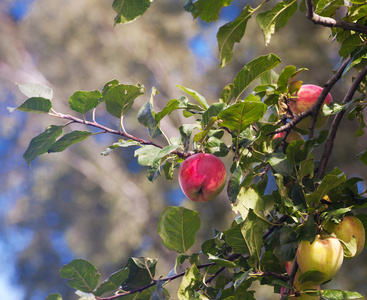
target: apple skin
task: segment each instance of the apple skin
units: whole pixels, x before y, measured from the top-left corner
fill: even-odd
[[[330,221],[325,224],[324,229],[330,233],[334,233],[336,236],[338,238],[346,243],[350,242],[353,235],[356,238],[357,248],[356,252],[353,257],[357,256],[361,253],[364,248],[365,244],[365,229],[362,222],[358,218],[354,216],[345,216],[342,221],[338,224],[334,223],[335,222]]]
[[[316,85],[310,84],[306,84],[301,86],[301,87],[296,94],[297,98],[293,100],[295,101],[290,101],[289,106],[290,110],[295,114],[301,113],[311,108],[318,98],[323,89],[322,87]],[[321,128],[327,123],[328,117],[321,116],[322,110],[322,106],[319,112],[319,115],[315,123],[315,129]],[[308,116],[300,121],[300,122],[296,124],[297,128],[308,130],[311,120],[311,116]],[[322,104],[329,104],[334,100],[329,92]]]
[[[303,284],[299,283],[299,278],[302,274],[299,268],[298,267],[293,283],[295,290],[300,292],[304,290],[309,289],[319,290],[321,289],[320,285],[310,281],[302,283]],[[319,296],[315,296],[307,295],[306,293],[302,293],[297,299],[310,300],[314,300],[319,299]],[[287,271],[287,274],[290,275],[293,265],[294,261],[293,260],[291,261],[286,261],[285,263],[285,267]],[[281,293],[280,291],[281,296],[282,296],[286,288],[282,287],[281,288]],[[294,295],[294,291],[291,291],[290,295]]]
[[[197,202],[207,202],[212,200],[222,192],[226,182],[226,169],[221,159],[211,154],[205,153],[199,153],[191,156],[186,159],[185,160],[180,167],[178,177],[180,186],[184,194],[191,200]]]
[[[292,130],[288,135],[285,141],[288,143],[290,143],[297,140],[304,140],[301,134],[297,132]],[[274,135],[273,139],[282,138],[285,136],[286,132],[284,131],[282,132],[280,132]]]
[[[323,238],[319,235],[315,237],[315,241],[311,244],[307,241],[301,241],[298,247],[297,252],[297,260],[300,271],[303,273],[314,270],[318,271],[324,275],[324,278],[319,282],[312,282],[315,284],[320,284],[329,280],[334,277],[339,270],[342,264],[344,254],[342,246],[338,239],[334,237],[330,236]]]

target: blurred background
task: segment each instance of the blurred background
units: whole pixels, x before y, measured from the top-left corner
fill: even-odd
[[[112,8],[112,1],[86,0],[0,0],[0,274],[0,299],[35,300],[44,299],[49,293],[61,293],[64,299],[77,299],[73,291],[59,275],[59,269],[74,258],[84,258],[93,262],[101,272],[101,280],[125,265],[129,256],[145,256],[159,259],[156,275],[165,277],[174,265],[176,255],[165,249],[156,231],[159,214],[167,205],[180,205],[199,211],[202,223],[194,251],[200,249],[201,241],[212,236],[213,228],[225,231],[235,216],[224,193],[213,202],[203,205],[189,202],[179,189],[176,173],[172,182],[159,177],[153,184],[146,179],[146,170],[138,165],[132,148],[115,149],[108,157],[101,156],[101,152],[117,140],[116,136],[100,135],[73,146],[59,154],[45,154],[35,160],[30,168],[22,157],[31,139],[51,124],[64,123],[47,115],[29,114],[20,112],[8,113],[7,107],[16,107],[26,99],[15,84],[42,83],[54,89],[53,108],[58,112],[71,113],[67,99],[77,90],[91,91],[102,88],[105,83],[115,78],[126,84],[142,83],[147,89],[145,96],[139,98],[125,120],[126,131],[143,138],[148,138],[146,130],[137,124],[136,115],[139,107],[149,99],[150,91],[154,85],[160,93],[155,97],[155,107],[158,112],[169,100],[183,95],[176,84],[193,89],[205,96],[208,102],[217,101],[222,88],[233,80],[238,71],[248,62],[258,56],[272,52],[281,57],[282,63],[277,72],[289,64],[310,69],[298,77],[305,82],[322,85],[329,79],[338,63],[338,45],[329,38],[330,30],[316,26],[299,13],[291,18],[291,24],[273,36],[271,43],[265,47],[262,33],[254,20],[250,20],[245,37],[234,49],[234,60],[223,69],[219,68],[216,33],[220,26],[234,19],[241,11],[244,2],[234,0],[231,7],[222,9],[219,21],[209,24],[193,19],[183,8],[185,1],[163,0],[153,2],[147,13],[131,24],[113,26],[115,14]],[[353,138],[359,124],[344,120],[329,165],[330,170],[335,164],[349,176],[367,177],[366,167],[354,156],[367,148],[366,137]],[[343,269],[330,287],[357,291],[367,297],[365,281],[367,277],[366,250],[360,257],[343,264]],[[178,127],[183,123],[191,123],[178,114],[174,114],[162,124],[168,137],[179,136]],[[342,101],[353,74],[349,75],[331,91],[335,101]],[[116,120],[99,110],[96,120],[107,126],[117,128]],[[271,290],[256,286],[258,299],[279,299]],[[73,129],[86,130],[82,125],[75,125]]]

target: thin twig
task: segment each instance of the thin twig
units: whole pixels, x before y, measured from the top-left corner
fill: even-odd
[[[320,179],[324,173],[330,156],[334,145],[334,139],[335,141],[337,131],[343,116],[346,110],[341,110],[334,118],[331,127],[329,131],[328,137],[326,141],[324,150],[319,167],[317,175]],[[362,80],[367,76],[367,66],[365,66],[359,73],[354,80],[352,84],[348,90],[341,104],[346,104],[352,100],[354,94]]]
[[[365,34],[367,34],[367,26],[365,26],[355,23],[348,22],[341,20],[336,20],[332,18],[327,17],[323,17],[319,15],[314,12],[313,4],[313,0],[306,0],[306,17],[315,23],[315,24],[320,25],[327,27],[334,28],[332,27],[340,28],[344,30],[349,30]]]
[[[126,132],[127,131],[116,130],[112,129],[100,124],[93,120],[92,122],[81,119],[73,116],[55,112],[51,113],[49,113],[49,115],[62,119],[69,120],[71,121],[67,124],[72,123],[78,123],[97,128],[102,130],[103,132],[118,135],[122,137],[127,140],[131,139],[132,140],[136,141],[143,145],[152,145],[154,146],[162,149],[163,147],[157,144],[152,141],[148,141],[137,137]],[[190,153],[184,153],[177,151],[173,151],[172,154],[176,154],[178,156],[182,158],[185,158],[191,155]]]

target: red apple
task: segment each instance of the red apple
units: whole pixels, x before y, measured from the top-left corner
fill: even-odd
[[[295,276],[293,284],[296,291],[301,292],[304,290],[320,290],[321,288],[319,284],[315,284],[314,282],[309,281],[302,283],[299,282],[299,278],[302,274],[299,268],[298,269]],[[301,293],[301,295],[296,299],[313,300],[319,299],[319,296],[315,296],[309,295],[305,293]],[[285,265],[288,275],[290,275],[293,266],[294,260],[291,261],[287,261],[286,260]],[[280,292],[281,296],[282,296],[286,288],[282,287]],[[290,295],[294,295],[294,294],[293,290],[292,292],[291,290]]]
[[[190,200],[198,202],[207,202],[212,200],[221,193],[225,185],[226,179],[226,169],[222,161],[217,157],[211,154],[205,153],[199,153],[191,156],[186,159],[185,160],[180,167],[178,177],[180,186],[183,192]]]
[[[342,221],[338,224],[330,221],[325,224],[324,229],[330,233],[334,233],[336,236],[338,238],[346,243],[350,242],[353,236],[355,237],[357,243],[356,252],[352,253],[352,257],[358,256],[362,251],[365,245],[365,230],[363,224],[357,217],[353,216],[345,216]]]
[[[306,84],[301,86],[295,96],[298,98],[290,100],[289,106],[290,110],[295,114],[301,113],[311,108],[318,98],[323,89],[322,87],[315,85],[310,84]],[[323,127],[327,123],[328,117],[321,116],[322,112],[322,106],[321,108],[315,124],[315,129]],[[296,124],[296,127],[303,129],[308,129],[311,121],[311,116],[308,116],[300,121],[300,122]],[[329,92],[322,104],[329,104],[333,101],[332,97]]]
[[[312,283],[316,284],[320,284],[329,280],[334,277],[340,268],[342,264],[344,255],[342,246],[338,239],[334,237],[330,236],[323,238],[319,235],[317,235],[315,240],[312,244],[307,241],[301,241],[298,247],[297,252],[297,260],[299,268],[302,273],[305,273],[309,271],[316,271],[320,272],[323,276],[322,280],[314,282]]]
[[[285,141],[288,143],[290,143],[297,140],[303,140],[303,138],[301,134],[297,132],[292,130],[288,135]],[[280,132],[274,135],[273,139],[282,138],[285,136],[286,132],[284,131],[282,132]]]

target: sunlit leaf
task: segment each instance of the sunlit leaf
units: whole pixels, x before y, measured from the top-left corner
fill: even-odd
[[[114,0],[113,4],[112,5],[113,8],[117,14],[115,18],[115,25],[120,23],[125,24],[131,22],[135,20],[139,17],[143,15],[150,6],[153,0]]]
[[[90,136],[94,134],[93,133],[86,131],[73,131],[70,133],[68,133],[63,136],[59,139],[53,144],[50,147],[47,152],[51,153],[54,152],[60,152],[64,150],[70,146],[82,141],[86,139]]]
[[[51,109],[52,108],[52,104],[50,100],[45,98],[37,97],[33,97],[28,99],[19,106],[15,108],[12,108],[8,107],[9,114],[10,113],[14,112],[13,111],[17,110],[25,112],[44,113],[48,113]]]
[[[170,250],[175,251],[179,253],[187,253],[188,249],[194,244],[195,240],[196,234],[200,227],[200,219],[198,214],[199,213],[182,207],[166,207],[162,212],[158,224],[158,232],[161,238],[164,245]]]
[[[318,293],[321,294],[321,295],[323,299],[334,300],[358,300],[356,299],[361,300],[365,298],[357,292],[353,292],[342,290],[323,290]]]
[[[84,114],[88,111],[94,108],[99,104],[99,100],[102,96],[101,92],[97,90],[95,90],[90,92],[86,91],[79,91],[75,92],[72,96],[69,97],[69,102],[70,108],[77,112]]]
[[[198,101],[202,108],[205,110],[209,107],[209,105],[206,101],[206,100],[202,95],[197,92],[193,90],[180,85],[176,85],[176,87],[177,87],[186,93],[191,96]]]
[[[225,109],[218,114],[218,118],[220,119],[219,125],[227,128],[233,131],[237,132],[241,132],[245,130],[249,126],[253,123],[256,122],[262,118],[266,111],[267,107],[264,103],[258,101],[257,97],[250,95],[243,101],[238,101],[234,104]]]
[[[145,90],[143,86],[139,85],[128,85],[120,84],[118,85],[113,85],[107,90],[102,99],[105,101],[107,111],[113,116],[120,118],[130,109],[133,104],[134,100],[139,96],[143,94]]]
[[[211,0],[199,0],[194,3],[196,9],[192,11],[194,18],[200,17],[203,21],[209,22],[216,21],[218,20],[220,11],[224,6],[228,6],[231,4],[232,0],[219,0],[215,1]]]
[[[244,35],[246,29],[247,23],[251,16],[254,11],[249,4],[242,11],[240,15],[233,21],[226,24],[221,27],[220,28],[217,33],[217,38],[219,50],[219,56],[221,60],[221,67],[223,67],[232,60],[233,54],[233,48],[235,43],[239,43]]]
[[[194,265],[187,269],[187,270],[183,278],[182,279],[177,295],[179,300],[196,299],[197,299],[195,295],[196,294],[196,290],[202,283],[201,277],[202,277],[196,265]]]
[[[280,2],[273,8],[265,12],[258,14],[256,18],[258,24],[263,31],[265,39],[265,44],[268,44],[270,41],[272,33],[273,34],[280,29],[284,27],[287,23],[290,17],[296,12],[297,8],[297,0],[285,0]]]
[[[280,62],[280,58],[273,54],[267,54],[269,55],[260,56],[251,61],[244,66],[236,76],[234,80],[234,96],[237,101],[241,95],[244,91],[254,80],[258,78],[264,73],[272,69],[277,66]]]
[[[117,291],[120,286],[128,277],[129,273],[129,269],[125,268],[124,268],[112,274],[108,277],[108,279],[101,283],[101,284],[93,294],[97,296],[101,296],[105,293],[112,291]]]
[[[59,294],[51,294],[47,296],[46,299],[47,300],[62,300],[62,296]]]
[[[18,84],[18,87],[23,94],[30,98],[44,98],[50,100],[53,98],[53,90],[50,88],[42,84],[35,83],[32,83],[28,84],[23,84],[25,85]]]
[[[32,139],[26,151],[23,156],[26,161],[30,165],[31,162],[40,155],[46,153],[55,142],[56,140],[62,133],[64,126],[50,125],[44,132],[37,136]]]
[[[91,293],[96,287],[99,281],[100,274],[97,268],[90,262],[83,259],[76,259],[63,266],[60,272],[62,278],[68,279],[68,285],[71,287],[86,293]]]

